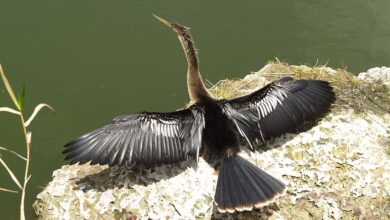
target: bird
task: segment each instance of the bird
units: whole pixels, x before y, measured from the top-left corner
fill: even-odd
[[[247,95],[230,99],[215,99],[204,84],[200,72],[198,54],[193,38],[188,27],[176,23],[172,23],[154,15],[161,22],[175,32],[181,44],[188,65],[187,74],[187,84],[190,103],[188,107],[171,112],[144,112],[115,117],[111,123],[79,137],[66,144],[64,148],[65,159],[71,164],[87,164],[85,163],[122,167],[155,166],[166,164],[172,164],[191,159],[198,161],[202,155],[210,164],[212,160],[219,160],[217,183],[214,198],[214,203],[220,213],[230,213],[248,211],[265,206],[284,194],[287,188],[285,183],[269,174],[239,155],[242,140],[250,150],[255,151],[255,144],[264,144],[268,140],[290,132],[294,132],[305,122],[318,120],[324,117],[330,110],[336,98],[332,86],[329,82],[320,80],[296,80],[291,77],[284,77],[268,84]]]

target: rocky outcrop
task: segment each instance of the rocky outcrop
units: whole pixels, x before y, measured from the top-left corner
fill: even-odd
[[[363,72],[358,75],[358,78],[364,80],[371,82],[376,82],[381,83],[387,86],[390,86],[390,68],[386,67],[376,67],[370,69],[366,72]]]
[[[356,77],[343,70],[336,70],[326,67],[291,66],[283,63],[270,63],[259,71],[249,75],[242,80],[223,80],[211,88],[212,93],[221,98],[229,98],[250,92],[283,75],[290,75],[296,78],[309,78],[324,79],[332,82],[335,88],[337,99],[332,112],[311,129],[298,134],[289,134],[268,142],[267,150],[259,147],[256,153],[243,151],[241,155],[276,177],[283,180],[288,186],[288,192],[272,204],[256,211],[239,213],[231,216],[236,218],[265,219],[337,219],[390,218],[390,87],[390,78],[383,77],[380,73],[389,73],[389,68],[372,69]],[[53,172],[53,179],[39,195],[33,206],[39,219],[163,219],[193,219],[226,218],[229,214],[219,214],[213,205],[213,199],[217,176],[216,171],[201,159],[197,165],[190,161],[174,165],[169,165],[152,168],[109,168],[105,166],[74,165],[65,166]]]

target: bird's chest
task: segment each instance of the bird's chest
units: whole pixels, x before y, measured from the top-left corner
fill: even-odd
[[[225,114],[223,114],[222,110],[218,108],[210,108],[206,109],[205,116],[205,127],[203,135],[203,139],[202,143],[204,148],[210,153],[216,155],[223,154],[227,148],[239,148],[239,134],[235,126],[231,120],[229,120]]]

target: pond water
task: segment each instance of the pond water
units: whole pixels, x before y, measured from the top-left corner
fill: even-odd
[[[31,169],[32,177],[28,189],[26,204],[28,218],[33,220],[34,216],[31,206],[37,194],[50,180],[53,171],[65,163],[61,152],[64,144],[71,139],[110,121],[114,116],[143,110],[156,111],[171,111],[184,105],[188,100],[185,81],[186,63],[175,34],[153,18],[153,13],[169,20],[190,26],[199,50],[203,77],[214,84],[220,79],[242,77],[251,72],[259,69],[275,57],[293,64],[326,64],[332,67],[343,67],[356,74],[375,66],[390,65],[390,1],[385,0],[369,1],[365,0],[345,1],[244,1],[153,1],[53,0],[20,1],[0,0],[0,60],[15,90],[19,90],[25,82],[27,90],[25,108],[27,114],[31,114],[34,105],[43,102],[51,104],[56,110],[55,116],[44,110],[29,128],[33,131],[32,165]],[[0,145],[24,153],[21,131],[16,116],[0,113]],[[19,195],[0,192],[0,203],[1,219],[17,219],[18,214]],[[18,175],[22,176],[22,162],[7,153],[1,154]],[[16,189],[1,166],[0,171],[0,187]],[[1,83],[0,90],[0,106],[12,105]]]

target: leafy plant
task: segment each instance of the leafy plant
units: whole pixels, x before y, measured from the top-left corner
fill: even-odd
[[[25,166],[23,180],[21,183],[12,170],[8,165],[2,158],[0,153],[0,163],[5,169],[8,173],[10,177],[19,189],[17,190],[2,188],[0,186],[0,191],[12,193],[21,193],[20,210],[20,219],[23,220],[25,219],[25,215],[24,206],[26,188],[27,184],[31,177],[31,174],[29,174],[30,159],[31,141],[32,133],[28,129],[28,127],[34,119],[38,112],[43,108],[47,108],[54,112],[54,109],[50,106],[44,103],[42,103],[36,106],[31,116],[30,116],[26,122],[23,112],[23,105],[26,91],[25,90],[25,84],[23,87],[22,92],[18,94],[18,98],[16,98],[15,94],[0,64],[0,74],[5,87],[7,92],[13,103],[16,109],[8,107],[0,107],[0,112],[7,112],[19,116],[24,136],[26,148],[26,152],[25,157],[16,152],[0,146],[0,151],[5,151],[10,153],[16,156],[21,159],[25,162]]]

